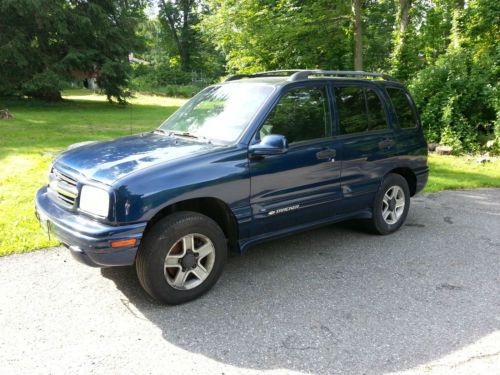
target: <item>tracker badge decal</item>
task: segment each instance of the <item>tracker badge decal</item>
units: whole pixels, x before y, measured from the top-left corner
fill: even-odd
[[[288,212],[299,209],[300,208],[300,204],[297,204],[297,205],[286,207],[274,210],[272,210],[268,212],[268,216],[271,216],[283,213]]]

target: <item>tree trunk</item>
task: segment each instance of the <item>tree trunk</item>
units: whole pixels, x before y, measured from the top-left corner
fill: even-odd
[[[401,50],[405,41],[405,34],[408,28],[410,21],[410,16],[409,14],[411,6],[411,0],[399,0],[399,8],[397,17],[398,27],[397,34],[396,34],[394,50],[397,54]]]
[[[409,62],[404,59],[405,44],[407,43],[406,36],[410,23],[410,12],[412,0],[399,0],[399,7],[397,17],[397,28],[394,34],[394,45],[391,57],[391,64],[392,66],[391,73],[400,79],[407,79],[408,71],[406,64]]]
[[[456,49],[459,48],[461,42],[460,27],[460,21],[465,4],[464,0],[455,0],[453,6],[452,20],[452,24],[450,40],[450,48]]]
[[[361,0],[352,0],[352,11],[354,19],[354,40],[355,44],[354,51],[354,69],[359,71],[363,70],[363,53],[362,30],[361,7]]]
[[[182,21],[183,19],[181,33],[182,45],[182,49],[180,52],[181,63],[183,71],[190,71],[190,53],[191,35],[190,14],[193,3],[193,0],[185,0],[182,5],[183,10]]]
[[[165,19],[172,34],[173,39],[178,51],[180,60],[181,70],[186,71],[190,71],[190,49],[189,51],[190,43],[190,20],[189,16],[193,2],[192,0],[185,0],[175,6],[180,6],[182,11],[181,25],[179,26],[174,18],[174,14],[169,11],[171,3],[166,4],[165,0],[161,0],[160,4],[164,11]]]
[[[411,5],[411,0],[399,0],[399,4],[400,4],[398,17],[399,25],[399,31],[400,35],[404,35],[408,27],[410,18],[409,13]]]

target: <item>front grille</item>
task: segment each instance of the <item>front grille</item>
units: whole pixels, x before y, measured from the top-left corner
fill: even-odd
[[[49,188],[55,195],[59,201],[65,204],[73,207],[78,196],[78,192],[77,181],[74,179],[54,168],[52,168],[49,177]]]

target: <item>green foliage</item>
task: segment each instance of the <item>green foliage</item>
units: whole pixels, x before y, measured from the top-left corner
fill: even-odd
[[[420,110],[428,141],[441,143],[453,146],[456,152],[465,151],[470,152],[485,148],[488,141],[499,136],[499,80],[500,42],[498,38],[499,27],[492,14],[496,14],[496,20],[500,15],[500,7],[489,2],[480,0],[470,2],[468,9],[455,9],[450,24],[450,36],[448,49],[422,70],[416,73],[410,84],[410,88]]]
[[[143,51],[139,54],[137,56],[147,61],[154,66],[160,64],[168,64],[173,55],[175,55],[171,41],[171,37],[168,30],[163,28],[159,19],[155,18],[156,19],[146,19],[138,25],[137,30],[138,35],[142,38],[144,45]],[[137,65],[135,68],[145,65]]]
[[[487,61],[476,62],[470,53],[461,48],[446,53],[437,59],[436,63],[421,71],[417,74],[410,84],[410,88],[419,108],[426,133],[429,142],[440,142],[447,145],[453,146],[456,151],[475,151],[479,146],[480,137],[491,134],[496,117],[494,102],[497,92],[493,85],[495,79],[491,73]]]
[[[144,21],[140,26],[139,33],[143,38],[147,47],[143,53],[137,56],[149,62],[149,65],[134,65],[131,89],[147,92],[153,92],[158,94],[185,97],[192,96],[208,83],[213,81],[224,74],[224,62],[221,54],[216,51],[210,41],[199,30],[198,26],[205,9],[200,2],[191,0],[184,0],[180,1],[168,1],[160,2],[160,12],[157,19]],[[183,20],[186,13],[187,19]]]
[[[431,64],[446,51],[450,42],[450,32],[452,25],[452,9],[455,0],[436,0],[432,7],[426,3],[418,1],[415,5],[412,16],[414,17],[413,25],[418,25],[418,33],[414,32],[409,42],[414,45],[420,59],[424,64]],[[415,72],[414,70],[411,74],[412,76]]]
[[[371,71],[388,71],[390,68],[390,62],[388,58],[393,48],[393,42],[392,38],[387,36],[392,35],[396,19],[397,6],[394,0],[370,0],[365,2],[365,6],[363,10],[363,22],[364,70]]]
[[[500,155],[500,137],[497,136],[496,138],[487,142],[486,150],[491,154],[494,155]]]
[[[61,80],[60,76],[51,70],[47,70],[41,73],[37,73],[29,80],[28,80],[21,85],[22,90],[26,95],[34,97],[42,97],[48,100],[60,100],[61,98],[60,92],[63,88],[65,82]]]
[[[203,89],[206,86],[202,84],[174,84],[156,85],[152,85],[143,81],[139,78],[133,78],[131,84],[131,88],[136,91],[143,93],[166,96],[169,97],[190,98]]]
[[[165,65],[172,69],[176,69],[184,72],[203,71],[205,75],[210,77],[219,76],[224,73],[224,62],[223,57],[214,47],[210,38],[206,38],[199,28],[200,21],[208,12],[205,2],[198,0],[159,0],[159,15],[157,20],[150,23],[150,30],[154,32],[149,34],[150,42],[154,50],[161,53],[161,57],[150,60],[155,67]]]
[[[108,98],[115,97],[121,101],[124,95],[124,88],[127,82],[128,54],[141,46],[141,41],[135,34],[136,23],[142,18],[146,0],[99,0],[77,1],[55,0],[1,0],[0,5],[1,20],[0,25],[0,94],[5,95],[21,94],[48,99],[58,99],[65,81],[69,80],[72,73],[78,72],[82,75],[93,74],[97,76],[100,86],[107,94]]]
[[[190,98],[196,94],[205,87],[202,85],[196,85],[190,84],[192,85],[174,85],[160,86],[154,89],[152,93],[156,95],[161,95],[169,97]]]
[[[194,95],[207,85],[207,79],[202,79],[194,72],[186,72],[182,71],[178,68],[173,68],[165,64],[160,64],[156,66],[148,65],[143,65],[135,66],[132,80],[130,85],[131,89],[136,91],[174,97],[188,98]]]
[[[424,62],[420,59],[418,45],[412,42],[417,39],[416,32],[411,25],[410,28],[403,33],[395,35],[394,44],[395,46],[390,58],[390,71],[392,76],[403,81],[409,80],[415,72],[417,72],[424,67]]]
[[[302,68],[327,68],[346,69],[352,67],[352,40],[350,8],[350,1],[333,2],[324,0],[317,1],[307,0],[303,1],[293,0],[272,1],[266,0],[233,0],[229,1],[213,0],[209,2],[212,12],[203,19],[202,30],[211,37],[217,48],[226,58],[228,71],[245,73],[271,69]]]
[[[165,86],[172,84],[181,85],[190,84],[192,81],[192,73],[182,71],[178,68],[172,67],[166,64],[161,64],[154,66],[148,66],[144,65],[134,68],[134,79],[133,81],[135,86],[141,86],[142,88],[149,87]]]

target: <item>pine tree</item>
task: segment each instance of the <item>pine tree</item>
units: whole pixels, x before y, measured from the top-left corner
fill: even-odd
[[[114,97],[119,101],[123,101],[129,66],[128,54],[140,46],[140,41],[135,32],[136,25],[144,16],[145,0],[89,0],[85,1],[73,0],[1,0],[0,8],[0,95],[26,95],[51,100],[61,99],[61,90],[65,81],[69,80],[77,71],[81,74],[95,75],[99,85],[110,98]]]

